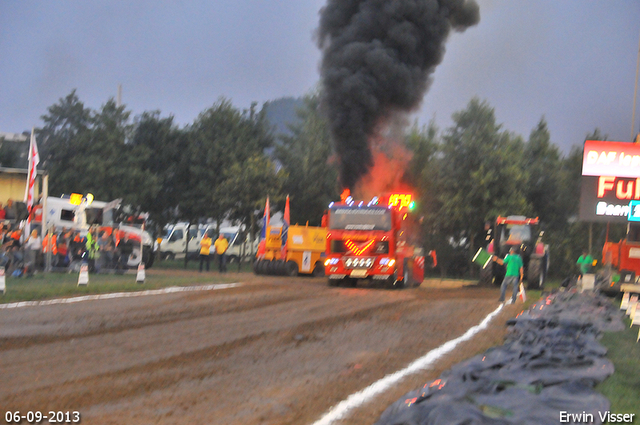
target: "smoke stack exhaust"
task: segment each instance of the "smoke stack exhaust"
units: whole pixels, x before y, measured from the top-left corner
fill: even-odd
[[[321,71],[323,90],[322,107],[328,119],[335,150],[339,158],[340,182],[343,187],[353,189],[370,170],[374,162],[371,144],[380,139],[388,124],[418,107],[430,83],[430,76],[443,58],[445,42],[451,30],[462,31],[479,22],[479,9],[474,0],[329,0],[322,10],[318,35],[318,46],[323,52]]]

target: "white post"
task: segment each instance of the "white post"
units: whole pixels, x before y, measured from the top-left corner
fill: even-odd
[[[43,240],[48,231],[47,217],[48,213],[47,207],[48,189],[48,173],[45,173],[43,177],[42,198],[42,236]],[[50,236],[49,234],[48,243],[48,247],[47,252],[45,256],[45,272],[51,271],[51,257]]]

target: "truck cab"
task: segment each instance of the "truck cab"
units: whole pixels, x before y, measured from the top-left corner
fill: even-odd
[[[327,226],[325,273],[328,277],[330,286],[344,284],[355,286],[358,280],[364,279],[383,283],[392,288],[419,286],[424,278],[424,255],[415,237],[419,233],[413,225],[410,212],[413,208],[410,194],[394,194],[372,199],[366,202],[353,200],[350,195],[343,194],[343,199],[338,203],[331,203],[323,219],[323,225]]]

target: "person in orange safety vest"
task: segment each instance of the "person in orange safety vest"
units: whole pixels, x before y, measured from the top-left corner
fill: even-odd
[[[49,251],[49,247],[51,247],[51,254],[52,254],[51,258],[52,266],[57,266],[57,256],[58,252],[57,243],[57,235],[54,233],[47,233],[42,240],[42,252],[45,257]],[[48,240],[51,236],[51,241]]]

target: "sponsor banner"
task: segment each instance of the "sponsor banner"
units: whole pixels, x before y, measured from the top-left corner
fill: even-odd
[[[628,177],[640,177],[640,144],[624,142],[594,141],[589,140],[584,143],[583,160],[583,176],[605,176]]]
[[[630,202],[640,200],[640,178],[613,177],[603,176],[582,176],[579,215],[580,221],[600,222],[623,223],[627,223],[630,217],[634,217],[636,212],[640,212],[630,206]]]

